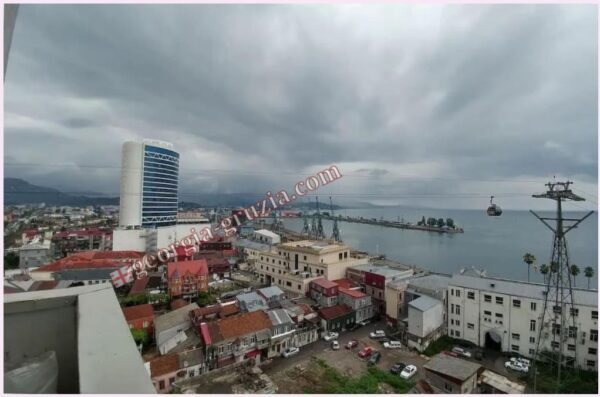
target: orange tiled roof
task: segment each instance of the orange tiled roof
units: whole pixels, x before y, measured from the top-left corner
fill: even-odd
[[[170,263],[168,265],[168,274],[169,280],[176,271],[181,276],[182,276],[188,273],[195,275],[208,275],[208,268],[207,263],[205,259],[200,259],[198,260],[182,261]]]
[[[329,307],[323,308],[319,310],[319,316],[327,320],[333,319],[352,312],[352,310],[349,306],[345,305],[337,305]]]
[[[37,272],[51,272],[64,270],[104,268],[118,267],[127,263],[131,263],[143,257],[144,253],[136,251],[87,251],[80,252],[58,260],[58,261],[42,266],[32,271]]]
[[[270,329],[272,326],[269,316],[263,311],[254,311],[256,312],[246,313],[236,316],[218,320],[215,324],[221,339],[213,338],[213,341],[222,340],[239,337],[262,330]]]
[[[133,306],[122,308],[126,321],[130,321],[143,318],[150,317],[154,315],[153,309],[151,304],[144,304],[140,305]]]
[[[178,355],[174,354],[169,354],[167,355],[161,356],[151,361],[150,360],[150,365],[151,377],[156,377],[168,374],[180,370],[179,359]]]

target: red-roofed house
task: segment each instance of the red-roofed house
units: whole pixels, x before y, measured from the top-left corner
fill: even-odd
[[[352,289],[360,289],[360,285],[352,280],[347,278],[342,278],[344,279],[340,279],[334,280],[332,281],[338,285],[341,290],[341,288]]]
[[[270,339],[270,331],[272,323],[268,315],[263,311],[256,311],[200,324],[199,331],[206,350],[205,355],[211,368],[221,367],[248,359],[267,355]]]
[[[352,308],[355,312],[355,321],[360,322],[372,318],[374,314],[374,307],[372,303],[372,297],[358,290],[355,290],[343,288],[339,288],[338,300],[340,304],[344,304]]]
[[[201,259],[199,260],[194,260],[169,263],[167,269],[168,285],[169,295],[172,297],[182,298],[197,297],[199,291],[208,291],[208,268],[206,260]]]
[[[170,393],[172,384],[177,380],[177,374],[180,370],[179,356],[176,354],[170,354],[166,355],[160,356],[150,361],[150,372],[152,381],[156,389],[160,393]]]
[[[150,336],[153,335],[154,327],[154,315],[153,308],[151,304],[143,304],[139,305],[126,307],[122,309],[127,323],[130,329],[142,329],[146,331]]]
[[[338,290],[339,288],[337,284],[324,278],[317,278],[319,279],[312,280],[309,284],[309,296],[318,303],[319,306],[324,307],[328,307],[336,305],[338,302]]]
[[[322,328],[326,331],[340,331],[348,328],[355,324],[355,312],[347,305],[342,304],[329,307],[325,307],[319,310],[318,313],[321,318],[321,322]]]
[[[92,268],[112,268],[134,263],[134,261],[142,258],[145,253],[134,251],[87,251],[85,252],[80,252],[58,260],[58,261],[42,266],[32,271],[32,273],[53,272],[65,270],[94,269]]]

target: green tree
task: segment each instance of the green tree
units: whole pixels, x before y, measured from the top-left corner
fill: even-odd
[[[445,224],[445,223],[443,218],[439,218],[437,221],[437,227],[441,228],[446,225]]]
[[[574,287],[576,287],[576,278],[580,273],[580,268],[576,265],[574,264],[570,266],[570,273],[573,277]]]
[[[534,255],[530,253],[526,253],[523,257],[523,261],[527,264],[527,268],[528,282],[530,281],[530,269],[531,265],[535,262],[536,259]]]
[[[588,266],[589,267],[585,267],[584,272],[585,277],[588,278],[588,289],[590,289],[590,281],[591,279],[594,275],[594,270],[592,267]]]
[[[426,220],[424,216],[423,215],[422,219],[419,224],[423,226],[427,225],[426,224]]]
[[[450,228],[454,228],[454,222],[452,218],[447,218],[446,221],[446,225]]]
[[[148,345],[150,338],[148,334],[145,330],[141,329],[131,329],[131,333],[133,337],[133,338],[137,345],[142,344],[143,347]]]
[[[546,279],[548,272],[549,274],[550,269],[548,265],[546,264],[542,264],[540,267],[540,273],[543,275],[544,279],[544,283],[546,283]]]
[[[5,270],[10,269],[17,269],[19,266],[19,256],[12,252],[9,252],[4,258],[4,268]]]
[[[432,227],[435,226],[436,222],[437,222],[435,218],[429,217],[427,220],[427,225]]]
[[[197,302],[198,306],[206,306],[216,302],[216,298],[209,292],[200,291],[198,295],[198,299]]]

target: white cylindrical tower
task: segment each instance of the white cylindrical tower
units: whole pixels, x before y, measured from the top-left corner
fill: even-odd
[[[143,143],[139,142],[124,142],[122,150],[122,159],[119,216],[119,225],[123,227],[132,226],[136,227],[142,225],[142,200],[143,178]]]

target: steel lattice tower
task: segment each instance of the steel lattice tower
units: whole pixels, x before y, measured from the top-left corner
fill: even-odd
[[[567,345],[571,338],[576,346],[578,332],[576,322],[575,301],[572,285],[573,281],[570,266],[567,245],[566,234],[594,212],[592,210],[580,219],[563,218],[562,201],[584,201],[585,199],[573,193],[569,188],[572,182],[566,182],[550,182],[545,185],[549,188],[545,193],[532,196],[536,198],[545,198],[557,201],[557,213],[555,218],[541,217],[533,211],[529,211],[554,233],[549,275],[547,279],[544,295],[544,302],[539,324],[536,324],[538,334],[535,352],[533,359],[534,393],[536,392],[535,378],[537,373],[535,366],[538,360],[549,363],[552,371],[556,370],[557,382],[557,393],[561,380],[561,371],[563,367],[570,366],[576,367],[577,361],[577,350],[567,353]],[[555,227],[546,221],[556,221]]]
[[[333,226],[332,235],[331,237],[334,241],[339,242],[341,241],[341,237],[340,232],[338,225],[337,218],[335,218],[335,216],[331,196],[329,197],[330,203],[330,207],[331,215],[333,219]]]

